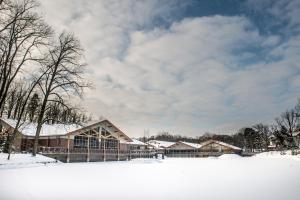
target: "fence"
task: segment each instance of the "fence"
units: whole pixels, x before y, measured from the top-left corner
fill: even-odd
[[[46,156],[56,159],[63,162],[90,162],[105,161],[128,160],[135,158],[152,158],[154,157],[156,152],[153,150],[138,150],[122,151],[118,151],[118,149],[89,149],[89,150],[85,148],[76,149],[78,148],[68,150],[68,149],[60,147],[39,147],[39,153]]]
[[[153,149],[135,150],[122,151],[118,151],[118,149],[96,149],[76,148],[68,150],[68,149],[60,147],[39,147],[39,153],[44,155],[50,157],[54,158],[63,162],[90,162],[105,161],[128,160],[136,158],[150,158],[157,157],[157,154],[161,154],[170,157],[200,157],[219,156],[225,153],[234,153],[238,154],[242,156],[251,156],[255,154],[254,152],[243,151],[243,152],[239,151],[235,152],[225,152],[193,151],[186,151],[182,150],[176,151],[168,150],[164,151],[158,151]],[[299,151],[295,151],[295,155],[296,153],[300,153]]]

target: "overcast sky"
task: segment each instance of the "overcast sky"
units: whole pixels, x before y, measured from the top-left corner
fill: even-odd
[[[131,136],[144,136],[144,130],[148,130],[150,135],[161,131],[192,136],[200,135],[205,132],[224,133],[234,133],[238,128],[259,122],[270,123],[283,111],[294,106],[300,94],[300,0],[252,0],[248,1],[236,0],[176,0],[41,0],[41,6],[46,19],[58,32],[65,30],[73,32],[81,41],[85,51],[89,79],[94,82],[95,89],[86,92],[84,106],[96,116],[105,116]]]

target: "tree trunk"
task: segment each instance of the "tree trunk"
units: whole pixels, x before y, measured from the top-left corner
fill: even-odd
[[[36,133],[33,147],[33,151],[32,155],[35,156],[36,156],[37,152],[38,146],[39,137],[42,126],[42,124],[40,123],[38,123]]]
[[[48,99],[48,93],[47,93],[43,101],[42,108],[41,106],[41,111],[38,118],[36,134],[35,133],[35,138],[34,142],[33,151],[32,155],[35,156],[36,156],[37,151],[38,147],[38,143],[41,129],[43,124],[43,120],[46,107],[46,106]]]
[[[8,154],[8,158],[6,159],[10,160],[11,152],[12,152],[12,148],[14,141],[15,138],[17,134],[17,129],[16,127],[19,127],[20,123],[19,119],[16,125],[11,136],[7,142],[9,142]]]

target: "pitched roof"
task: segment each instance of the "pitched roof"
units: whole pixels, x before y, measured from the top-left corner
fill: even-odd
[[[107,119],[103,119],[95,122],[91,122],[84,124],[80,125],[74,124],[65,125],[67,124],[50,124],[52,125],[47,124],[43,124],[41,131],[40,136],[62,136],[70,134],[75,134],[73,133],[85,131],[85,129],[88,129],[101,123],[106,122],[113,126],[116,130],[115,132],[126,139],[131,141],[131,138],[130,138],[117,127],[113,124]],[[26,122],[21,125],[19,129],[18,129],[20,133],[26,136],[35,136],[37,124],[33,123]],[[8,125],[13,128],[16,126],[17,121],[13,119],[1,118],[2,121]]]
[[[67,133],[81,128],[81,126],[80,125],[72,124],[68,125],[60,124],[55,124],[51,125],[47,124],[44,124],[42,127],[40,134],[40,136],[57,136],[66,135]],[[26,136],[35,136],[37,124],[36,123],[32,123],[27,122],[23,123],[22,123],[19,129],[18,129],[20,133]],[[17,122],[16,120],[12,119],[1,118],[2,121],[8,125],[13,128],[16,126]]]
[[[131,138],[132,141],[131,142],[125,141],[124,141],[119,142],[123,144],[138,145],[147,146],[147,144],[136,139]]]
[[[200,143],[201,147],[200,148],[207,145],[211,143],[216,143],[220,145],[225,146],[236,150],[240,150],[242,149],[233,145],[231,145],[227,143],[215,140],[210,140]]]
[[[114,127],[117,130],[114,132],[120,135],[120,137],[123,137],[128,140],[132,141],[132,139],[128,136],[116,126],[110,121],[108,119],[104,119],[104,118],[98,121],[88,122],[90,123],[85,124],[78,129],[68,132],[67,134],[73,134],[77,132],[82,132],[86,130],[86,129],[90,129],[91,127],[96,126],[101,123],[105,123],[105,122],[109,124],[109,125]]]
[[[172,148],[176,149],[177,144],[178,145],[182,145],[183,144],[185,146],[187,146],[191,148],[196,149],[200,148],[202,146],[200,144],[187,142],[181,141],[179,141],[177,142],[167,148]]]
[[[193,143],[181,141],[179,141],[179,142],[192,147],[195,148],[200,148],[201,146],[201,145],[197,143]]]
[[[155,148],[160,149],[167,148],[176,143],[174,142],[163,141],[157,140],[151,140],[147,142],[146,143],[148,144],[155,147]]]

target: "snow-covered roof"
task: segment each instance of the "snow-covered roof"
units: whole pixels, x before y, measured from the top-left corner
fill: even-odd
[[[67,124],[43,124],[40,134],[40,136],[61,136],[69,134],[72,134],[79,131],[83,131],[93,126],[103,122],[107,122],[116,129],[115,134],[117,131],[119,135],[126,138],[126,140],[131,140],[130,138],[117,127],[108,120],[106,119],[101,119],[103,120],[90,122],[81,125],[73,124],[65,125]],[[24,122],[20,127],[18,130],[24,135],[27,136],[35,136],[37,124],[35,123]],[[16,126],[17,121],[13,119],[1,118],[0,119],[13,128]]]
[[[137,145],[141,145],[146,146],[147,144],[136,139],[131,138],[132,142],[124,141],[119,142],[123,144]]]
[[[200,148],[201,146],[201,145],[197,143],[193,143],[181,141],[179,142],[182,143],[186,145],[190,146],[194,148]]]
[[[151,145],[158,149],[168,148],[169,147],[174,144],[176,143],[174,142],[163,141],[157,140],[151,140],[146,143],[150,145]]]
[[[224,146],[237,150],[241,150],[242,149],[233,145],[231,145],[227,143],[215,140],[210,140],[200,143],[200,148],[211,143],[216,143],[221,145]]]
[[[68,133],[76,130],[82,128],[82,126],[74,124],[67,125],[61,124],[55,124],[51,125],[47,124],[44,124],[42,127],[40,134],[40,136],[52,136],[65,135]],[[35,123],[30,123],[24,122],[20,127],[18,130],[24,135],[29,136],[35,136],[37,124]],[[16,125],[17,121],[13,119],[0,118],[10,126],[14,128]]]

